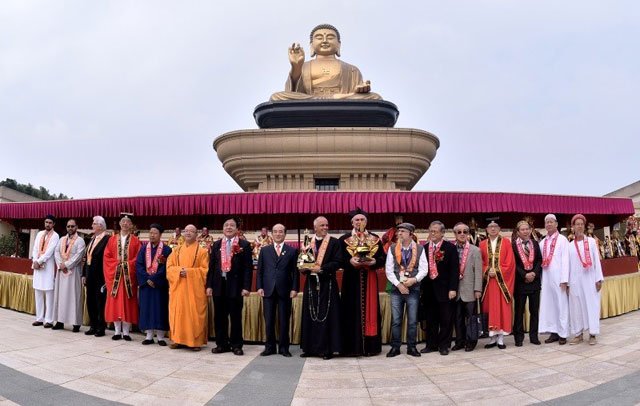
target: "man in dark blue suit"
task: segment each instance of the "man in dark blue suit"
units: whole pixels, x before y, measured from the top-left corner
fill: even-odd
[[[243,355],[242,312],[244,297],[248,296],[251,288],[253,267],[250,244],[245,240],[239,238],[238,233],[239,220],[234,217],[227,217],[223,225],[223,238],[215,242],[211,248],[210,263],[207,278],[207,296],[213,296],[214,308],[214,322],[216,345],[211,351],[216,354],[232,351],[236,355]],[[231,333],[229,337],[229,320],[231,327]]]
[[[264,357],[275,353],[276,338],[275,334],[276,306],[280,323],[279,336],[279,353],[286,357],[291,357],[289,350],[290,339],[289,334],[289,329],[292,304],[292,299],[296,297],[299,289],[299,274],[297,268],[297,250],[293,247],[284,243],[286,235],[286,227],[281,224],[275,224],[272,229],[273,244],[261,247],[257,269],[257,285],[258,293],[263,299],[264,316],[266,327],[266,339],[265,350],[260,354]]]

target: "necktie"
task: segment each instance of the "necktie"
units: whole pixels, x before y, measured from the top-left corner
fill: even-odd
[[[408,249],[403,248],[402,250],[402,254],[403,266],[406,268],[411,258],[411,251]]]
[[[226,246],[226,252],[227,256],[230,256],[231,252],[231,240],[229,239],[227,239]]]
[[[525,255],[528,256],[529,256],[530,252],[529,246],[529,242],[528,240],[523,242]]]
[[[281,246],[280,244],[276,244],[276,248],[277,256],[280,256],[281,254]]]

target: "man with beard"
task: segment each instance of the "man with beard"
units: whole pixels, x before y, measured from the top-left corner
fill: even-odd
[[[319,216],[313,222],[315,234],[311,242],[311,248],[314,254],[315,262],[312,268],[303,271],[306,275],[302,307],[301,348],[303,352],[301,357],[316,356],[321,356],[326,360],[331,359],[334,353],[342,352],[340,329],[340,299],[336,273],[341,265],[341,248],[338,240],[328,235],[329,225],[328,221],[325,217]]]
[[[79,237],[77,230],[77,223],[73,218],[67,221],[67,235],[60,239],[55,254],[55,258],[57,266],[57,271],[55,281],[54,304],[54,319],[56,323],[51,330],[64,329],[64,323],[73,324],[73,332],[79,332],[83,317],[82,286],[81,278],[82,276],[82,260],[84,255],[85,243],[82,237]]]
[[[557,342],[561,345],[566,344],[569,331],[569,311],[568,292],[569,266],[569,243],[566,237],[558,232],[558,222],[554,214],[547,214],[545,218],[546,237],[540,243],[542,254],[542,271],[543,275],[541,286],[539,332],[552,334],[545,340],[546,344]]]
[[[366,212],[358,208],[349,213],[353,229],[339,238],[342,246],[343,266],[344,271],[342,282],[341,310],[342,318],[341,327],[343,340],[342,354],[349,356],[371,356],[381,353],[381,323],[377,269],[383,267],[385,263],[385,256],[382,244],[379,237],[366,229],[368,219]]]
[[[47,215],[44,222],[45,229],[38,233],[34,242],[32,253],[33,285],[35,296],[36,320],[31,324],[34,326],[43,326],[49,328],[53,327],[54,299],[54,276],[56,264],[55,263],[54,253],[59,240],[59,235],[54,231],[55,219],[54,215]]]

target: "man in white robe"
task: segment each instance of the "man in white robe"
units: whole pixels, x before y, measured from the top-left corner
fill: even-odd
[[[55,272],[55,265],[54,252],[57,246],[59,239],[58,234],[54,231],[55,219],[54,215],[47,215],[45,219],[45,229],[38,233],[34,242],[32,252],[33,286],[35,295],[36,315],[36,320],[31,324],[34,326],[43,326],[50,329],[53,325],[54,274]]]
[[[566,344],[569,333],[569,304],[567,291],[569,275],[569,243],[566,237],[558,232],[558,222],[554,214],[548,214],[545,218],[545,227],[548,235],[540,241],[543,263],[541,296],[540,300],[539,325],[539,333],[551,333],[545,343],[559,342],[560,346]]]
[[[571,333],[573,337],[570,342],[571,346],[583,342],[583,332],[589,330],[589,344],[594,346],[597,342],[596,336],[600,333],[600,310],[601,302],[600,293],[604,279],[603,275],[596,240],[585,235],[586,219],[582,214],[576,214],[572,219],[571,223],[575,237],[574,241],[569,245],[569,262],[570,266],[569,277],[569,298]]]
[[[55,252],[56,271],[54,298],[54,313],[53,317],[56,322],[52,329],[56,330],[64,328],[64,323],[73,324],[73,332],[79,332],[83,317],[82,283],[81,283],[83,259],[85,247],[85,241],[77,234],[77,224],[74,219],[70,219],[66,224],[67,234],[60,239]]]

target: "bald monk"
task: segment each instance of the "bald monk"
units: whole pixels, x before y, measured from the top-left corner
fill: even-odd
[[[188,225],[184,230],[185,242],[173,250],[167,261],[167,277],[169,284],[169,319],[171,338],[174,343],[170,345],[170,349],[188,348],[194,351],[200,351],[202,346],[207,344],[208,336],[206,329],[207,305],[207,297],[205,293],[205,287],[209,262],[208,250],[197,243],[197,228],[193,225]]]

